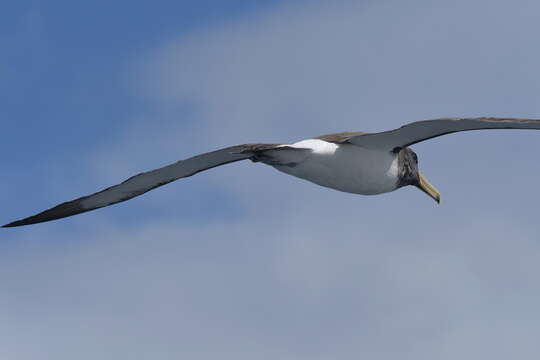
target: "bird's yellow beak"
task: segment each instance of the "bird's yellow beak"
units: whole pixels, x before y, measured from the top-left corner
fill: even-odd
[[[438,203],[440,203],[441,199],[440,193],[438,191],[434,186],[430,184],[426,178],[420,173],[419,174],[419,184],[416,186],[432,198]]]

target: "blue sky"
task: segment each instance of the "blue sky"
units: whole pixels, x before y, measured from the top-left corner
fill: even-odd
[[[540,181],[536,147],[540,135],[533,131],[487,131],[452,135],[415,145],[422,171],[443,194],[440,207],[413,187],[372,198],[340,193],[285,176],[262,164],[236,163],[171,184],[128,202],[72,218],[24,228],[4,229],[0,235],[0,358],[34,359],[45,355],[57,359],[133,358],[248,359],[379,359],[532,358],[537,352],[539,289],[535,275],[540,271],[536,184]],[[0,216],[5,223],[118,182],[133,174],[223,146],[248,142],[289,142],[321,134],[347,130],[379,131],[397,127],[407,122],[444,116],[491,116],[540,117],[540,91],[537,1],[387,1],[328,2],[192,1],[133,2],[128,4],[21,1],[0,5],[0,42],[4,55],[0,61],[2,110]]]

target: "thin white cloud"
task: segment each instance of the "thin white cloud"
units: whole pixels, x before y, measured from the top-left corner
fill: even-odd
[[[269,220],[266,226],[245,222],[204,227],[157,223],[132,229],[106,227],[96,230],[73,245],[68,242],[54,245],[37,239],[26,241],[27,247],[15,262],[3,254],[0,269],[0,279],[3,285],[0,334],[1,355],[8,356],[12,347],[20,359],[32,359],[44,352],[62,360],[81,352],[81,359],[132,355],[142,359],[186,356],[206,360],[219,353],[224,358],[250,358],[259,353],[263,359],[278,356],[285,359],[337,356],[349,360],[366,353],[381,359],[392,358],[398,350],[408,357],[431,358],[443,352],[443,359],[472,352],[497,359],[499,346],[484,348],[488,343],[501,344],[510,335],[524,349],[531,349],[537,341],[526,334],[536,329],[527,312],[514,306],[533,308],[540,293],[533,276],[538,270],[538,245],[530,239],[535,229],[524,229],[509,242],[506,227],[495,221],[469,226],[452,235],[445,228],[440,237],[431,236],[437,230],[432,226],[414,229],[404,239],[396,239],[393,229],[381,229],[378,236],[353,236],[357,227],[343,209],[335,215],[345,217],[338,234],[324,220],[305,228],[304,214],[289,214],[289,223]],[[16,341],[24,332],[26,345],[20,348]],[[374,226],[366,225],[366,233],[375,234]],[[474,334],[476,341],[472,344],[468,338]]]

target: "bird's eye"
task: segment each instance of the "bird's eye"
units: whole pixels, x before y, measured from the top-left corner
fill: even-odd
[[[417,153],[412,153],[413,155],[414,160],[418,165],[418,158],[416,154]]]

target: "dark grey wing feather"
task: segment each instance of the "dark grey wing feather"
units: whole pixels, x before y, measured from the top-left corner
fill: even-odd
[[[333,143],[340,144],[348,142],[351,138],[367,134],[368,133],[360,132],[339,132],[341,133],[336,133],[318,136],[319,137],[315,137],[315,139],[319,139],[324,141]]]
[[[114,204],[125,201],[145,193],[153,189],[184,177],[188,177],[205,170],[221,165],[250,158],[257,150],[272,148],[272,144],[245,144],[226,148],[192,157],[161,168],[136,175],[117,185],[105,189],[96,193],[63,203],[30,217],[7,224],[2,227],[12,227],[39,223],[58,219],[78,214]]]
[[[500,118],[486,117],[481,117],[477,118],[444,118],[413,122],[394,130],[357,136],[351,138],[347,141],[358,146],[381,149],[392,150],[398,148],[402,148],[426,140],[436,137],[452,133],[463,131],[491,129],[540,129],[540,120],[534,119]]]

